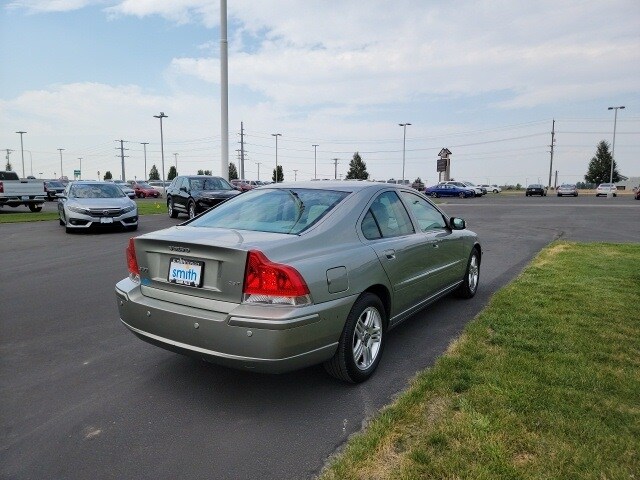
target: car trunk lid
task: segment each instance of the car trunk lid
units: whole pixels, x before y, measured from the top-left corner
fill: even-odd
[[[137,260],[140,268],[141,291],[143,295],[176,303],[183,303],[186,296],[190,296],[192,304],[206,308],[226,309],[219,301],[236,305],[241,302],[248,249],[261,248],[255,244],[265,246],[282,241],[283,235],[260,232],[252,232],[221,229],[178,226],[159,232],[154,232],[153,236],[141,236],[134,239]]]

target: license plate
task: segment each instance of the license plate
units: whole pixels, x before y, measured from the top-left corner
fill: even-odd
[[[168,276],[168,281],[172,283],[191,286],[194,287],[202,287],[203,281],[204,262],[193,260],[174,257],[170,259],[170,262]]]
[[[105,224],[113,223],[113,218],[109,217],[103,217],[101,218],[100,219],[100,223]]]
[[[29,200],[29,196],[22,196],[22,201],[27,201]]]

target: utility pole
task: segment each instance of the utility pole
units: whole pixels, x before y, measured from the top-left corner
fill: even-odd
[[[554,151],[555,137],[555,119],[553,119],[551,137],[551,143],[550,148],[551,146],[550,155],[550,163],[549,176],[548,187],[550,190],[551,186],[552,172]]]
[[[14,151],[10,149],[6,149],[6,154],[7,166],[10,165],[10,153]]]
[[[311,145],[314,147],[314,179],[317,179],[317,147],[320,145],[316,144]]]
[[[120,151],[121,163],[121,179],[126,182],[125,169],[125,164],[124,159],[129,156],[128,155],[124,156],[124,151],[129,149],[124,149],[123,144],[127,141],[121,140],[115,140],[116,142],[120,141],[120,148],[119,146]],[[117,151],[118,147],[116,147]]]
[[[164,114],[165,113],[161,111],[159,115],[154,115],[154,118],[158,118],[160,121],[161,144],[161,148],[162,170],[162,174],[163,188],[165,185],[165,172],[164,157],[163,134],[163,124],[162,119],[164,118],[168,118],[168,116]],[[222,176],[228,179],[228,172],[226,177]]]
[[[278,137],[283,135],[279,133],[277,133],[270,134],[275,137],[275,165],[276,163],[275,172],[275,183],[278,183],[278,169],[277,171],[278,163]]]
[[[229,144],[228,111],[228,52],[227,29],[227,0],[220,0],[220,69],[221,83],[220,94],[221,116],[221,175],[225,180],[229,180],[229,154],[228,150]]]
[[[257,164],[258,168],[257,180],[260,180],[260,166],[262,162],[254,162]]]
[[[81,181],[82,177],[82,157],[78,157],[79,163],[79,169],[80,173],[79,178]]]
[[[337,166],[339,159],[337,158],[333,158],[335,159],[332,159],[334,163],[334,179],[337,180]]]
[[[557,171],[556,169],[555,174],[554,189],[556,189],[557,191],[558,181],[558,169]]]
[[[244,132],[243,123],[241,120],[241,127],[240,138],[241,136],[240,145],[240,157],[239,161],[240,165],[240,179],[245,179],[244,166],[244,162],[245,158],[244,153]]]
[[[63,150],[66,150],[63,148],[58,148],[57,150],[59,151],[60,155],[60,159],[61,167],[60,169],[61,171],[60,177],[62,180],[63,176],[62,153]]]
[[[23,138],[23,134],[28,133],[24,131],[22,131],[15,132],[19,134],[20,134],[21,142],[22,163],[22,171],[23,175],[22,178],[26,178],[25,172],[24,161],[24,157]]]
[[[142,146],[143,144],[144,152],[144,180],[147,181],[148,177],[149,177],[147,171],[147,160],[146,149],[146,145],[148,145],[148,142],[141,142]]]

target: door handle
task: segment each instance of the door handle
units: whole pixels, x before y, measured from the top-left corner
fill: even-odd
[[[387,259],[395,259],[395,250],[393,249],[388,249],[383,252]]]

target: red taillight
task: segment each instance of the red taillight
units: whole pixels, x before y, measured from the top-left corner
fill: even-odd
[[[0,193],[4,193],[4,191],[3,182],[0,182]]]
[[[126,256],[128,269],[131,277],[138,276],[140,275],[139,267],[137,262],[134,241],[133,236],[129,241],[128,245],[126,249]]]
[[[290,266],[271,262],[262,252],[255,250],[251,250],[248,254],[244,282],[243,292],[245,295],[253,295],[273,297],[302,297],[309,294],[309,290],[306,283],[298,271],[294,268]]]

